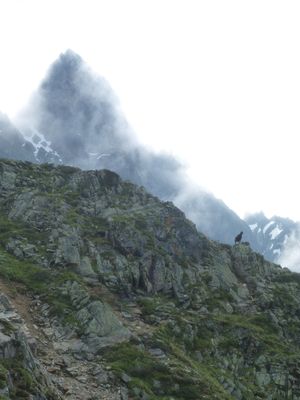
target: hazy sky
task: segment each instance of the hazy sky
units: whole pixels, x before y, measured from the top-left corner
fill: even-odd
[[[189,165],[189,172],[193,179],[213,193],[241,216],[245,213],[263,210],[269,217],[274,214],[300,220],[299,160],[300,106],[300,1],[188,0],[106,0],[59,0],[0,0],[1,21],[0,26],[0,110],[13,117],[26,102],[45,74],[49,65],[62,52],[69,48],[80,54],[95,71],[107,79],[119,97],[124,113],[141,141],[158,150],[163,149],[172,153]]]

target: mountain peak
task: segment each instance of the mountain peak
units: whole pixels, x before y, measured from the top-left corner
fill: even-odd
[[[52,68],[59,67],[69,71],[70,72],[74,71],[72,70],[77,70],[84,62],[80,55],[70,49],[69,49],[62,53],[61,53],[57,60],[52,64]]]
[[[67,49],[64,53],[61,53],[59,59],[61,59],[63,61],[68,62],[76,60],[78,61],[82,61],[82,59],[79,54],[75,52],[71,49]]]
[[[41,85],[41,89],[47,91],[48,89],[52,90],[56,89],[61,90],[65,90],[67,85],[74,81],[76,74],[80,68],[83,64],[82,58],[76,53],[69,49],[64,53],[60,54],[59,58],[52,64],[50,68],[47,76]]]

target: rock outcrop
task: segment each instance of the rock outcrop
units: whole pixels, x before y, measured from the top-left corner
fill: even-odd
[[[105,399],[110,400],[155,399],[300,399],[299,337],[300,333],[300,276],[267,261],[246,243],[231,246],[211,241],[197,231],[194,225],[171,202],[162,202],[143,189],[121,179],[117,174],[106,170],[85,172],[71,167],[42,165],[2,160],[0,164],[0,292],[5,294],[0,299],[0,344],[1,384],[3,397],[9,399]],[[22,384],[23,395],[16,398],[16,374],[26,381],[27,373],[33,377],[31,382]],[[23,372],[16,372],[11,365],[18,362]],[[9,324],[4,323],[4,314],[9,316]]]

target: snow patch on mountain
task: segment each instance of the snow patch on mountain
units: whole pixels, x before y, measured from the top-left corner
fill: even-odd
[[[257,229],[258,224],[256,223],[254,224],[250,224],[249,226],[251,230],[251,231],[255,231],[256,227]]]
[[[268,234],[271,236],[271,240],[274,240],[282,231],[283,233],[283,229],[280,229],[277,224],[276,227]]]
[[[259,245],[259,252],[263,254],[268,260],[279,263],[284,267],[287,267],[295,271],[300,271],[300,224],[289,219],[276,216],[274,216],[269,220],[263,213],[259,213],[247,217],[246,220],[251,230],[256,237]]]
[[[95,153],[89,152],[88,155],[92,158],[96,158],[98,160],[104,157],[110,157],[111,155],[112,154],[100,153]]]
[[[263,229],[263,233],[265,234],[269,227],[273,225],[275,222],[276,221],[270,221]]]
[[[283,244],[286,244],[288,240],[289,236],[286,234],[285,233]]]
[[[35,129],[32,129],[26,136],[26,141],[30,142],[33,145],[34,149],[34,155],[37,161],[39,162],[44,161],[39,158],[40,151],[42,150],[46,153],[47,153],[53,157],[57,158],[60,163],[64,162],[63,161],[59,154],[51,147],[51,141],[47,140],[43,134]]]

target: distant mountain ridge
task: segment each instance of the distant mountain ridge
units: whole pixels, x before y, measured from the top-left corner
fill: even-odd
[[[14,126],[6,115],[0,112],[0,158],[14,159],[19,160],[36,161],[34,154],[34,148],[30,142],[26,140],[20,131]]]
[[[244,220],[248,223],[251,230],[257,239],[258,250],[268,260],[280,263],[284,260],[286,249],[291,246],[291,242],[293,242],[295,247],[297,240],[300,246],[300,242],[297,234],[299,230],[300,226],[299,222],[292,221],[291,219],[274,216],[272,218],[268,218],[261,212],[249,216]],[[290,267],[297,267],[296,263],[295,265],[287,265]]]

